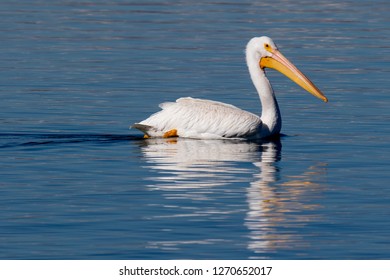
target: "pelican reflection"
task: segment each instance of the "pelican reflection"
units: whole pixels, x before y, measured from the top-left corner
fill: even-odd
[[[142,149],[148,168],[158,171],[158,175],[153,179],[159,183],[153,186],[159,189],[188,188],[206,188],[219,186],[237,182],[247,182],[249,176],[253,176],[253,165],[250,163],[259,162],[262,149],[262,145],[258,143],[239,140],[200,140],[176,138],[174,139],[161,139],[154,138],[145,140]]]
[[[323,179],[326,172],[326,165],[321,163],[310,166],[307,170],[300,174],[294,175],[285,175],[278,178],[279,171],[273,159],[277,158],[277,151],[275,151],[273,143],[268,143],[269,149],[265,149],[262,154],[260,162],[254,163],[261,171],[253,176],[257,179],[250,183],[247,192],[248,209],[245,224],[250,231],[248,249],[259,254],[275,251],[281,248],[303,247],[308,246],[299,232],[300,228],[315,220],[319,220],[320,216],[314,211],[320,207],[320,204],[312,203],[313,199],[319,198],[321,194],[321,189],[324,184]]]
[[[152,179],[151,189],[162,191],[162,195],[169,201],[173,199],[210,200],[217,194],[235,191],[234,199],[246,201],[247,207],[243,209],[242,206],[232,209],[231,205],[218,204],[214,205],[203,202],[208,209],[192,207],[190,214],[204,218],[223,213],[223,217],[228,219],[231,213],[239,211],[244,213],[245,219],[242,223],[249,230],[247,248],[257,254],[265,253],[300,241],[300,236],[296,229],[302,227],[309,222],[318,217],[312,213],[304,212],[316,209],[320,206],[312,203],[311,198],[319,196],[326,167],[321,164],[311,166],[299,173],[281,175],[281,145],[280,140],[264,142],[259,142],[224,140],[197,140],[178,138],[176,139],[147,139],[142,142],[141,149],[146,163],[145,167],[154,170],[156,174]],[[153,247],[175,246],[174,241],[153,242]],[[215,241],[211,236],[209,240],[199,240],[191,241],[201,244]],[[180,245],[179,241],[176,246]]]

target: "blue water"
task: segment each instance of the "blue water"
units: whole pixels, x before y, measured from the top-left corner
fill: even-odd
[[[356,1],[159,1],[24,1],[0,2],[0,259],[390,259],[390,184],[389,159],[390,49],[389,6],[387,1],[360,0]],[[262,34],[272,37],[286,57],[311,78],[330,100],[326,105],[274,71],[267,71],[277,95],[283,118],[282,138],[266,142],[141,139],[140,133],[127,127],[158,110],[158,104],[185,96],[211,99],[229,103],[255,113],[260,113],[259,100],[248,75],[243,52],[248,39]]]

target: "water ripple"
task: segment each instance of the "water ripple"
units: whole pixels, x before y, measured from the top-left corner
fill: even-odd
[[[20,147],[43,146],[49,146],[66,144],[79,143],[113,143],[121,141],[127,141],[138,140],[142,139],[141,137],[132,135],[123,135],[101,134],[79,134],[47,133],[2,133],[0,136],[0,149]]]

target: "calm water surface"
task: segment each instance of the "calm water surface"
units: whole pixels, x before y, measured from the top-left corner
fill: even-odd
[[[0,5],[0,259],[364,259],[390,259],[390,206],[389,155],[390,53],[389,6],[387,1],[215,1],[38,1],[2,1]],[[330,99],[328,104],[322,103],[276,72],[268,71],[284,117],[282,138],[267,142],[140,139],[140,132],[128,129],[130,124],[141,120],[157,110],[159,103],[185,96],[212,99],[232,104],[255,113],[260,113],[259,101],[248,75],[243,52],[248,39],[266,34],[274,39],[283,53],[314,81]]]

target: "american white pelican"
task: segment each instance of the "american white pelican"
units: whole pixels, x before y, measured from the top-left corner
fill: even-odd
[[[246,49],[246,61],[252,81],[259,95],[262,106],[262,113],[261,117],[228,104],[214,101],[187,97],[178,99],[174,102],[166,102],[158,105],[163,109],[139,123],[135,123],[132,127],[141,130],[145,134],[144,138],[155,137],[181,137],[207,139],[236,138],[243,138],[248,139],[268,137],[280,133],[282,121],[279,108],[272,88],[263,68],[268,67],[277,70],[285,75],[310,93],[326,102],[329,101],[315,85],[286,58],[281,54],[276,45],[269,37],[264,36],[252,38],[248,43]]]

